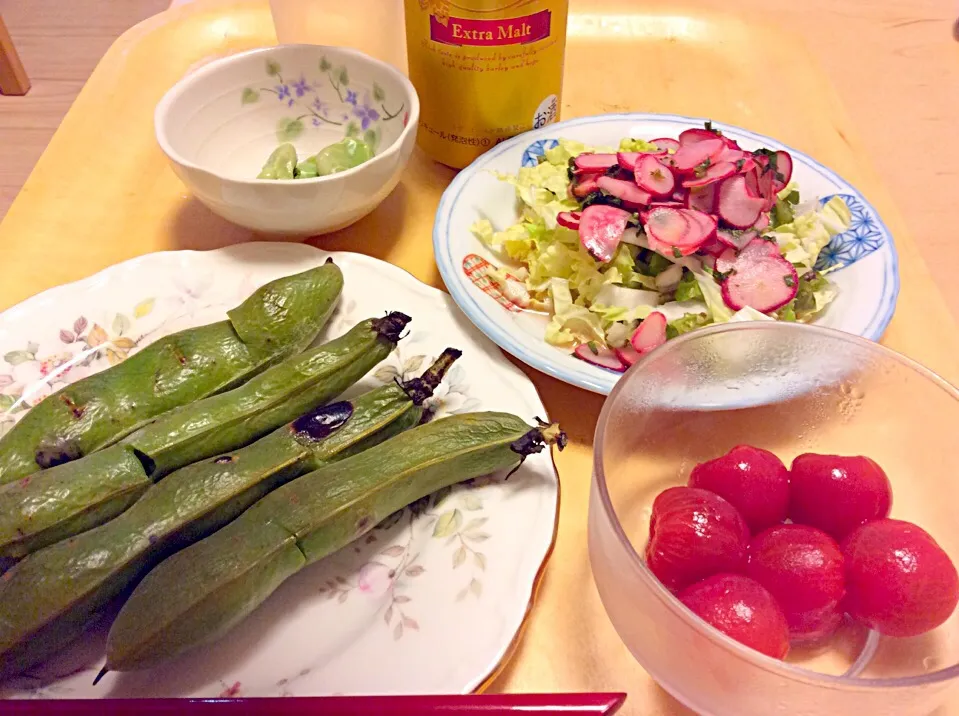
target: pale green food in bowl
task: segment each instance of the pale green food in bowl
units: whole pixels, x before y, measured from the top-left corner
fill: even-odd
[[[259,179],[270,179],[285,180],[314,178],[333,174],[357,167],[372,158],[374,154],[372,147],[365,141],[349,137],[329,145],[312,156],[298,163],[296,149],[291,143],[282,143],[271,153],[257,177]]]
[[[398,69],[349,48],[313,45],[279,45],[239,53],[215,60],[188,74],[158,103],[155,120],[158,142],[180,178],[197,199],[218,215],[250,230],[278,236],[313,236],[343,229],[373,211],[397,185],[414,145],[420,107],[411,83]],[[285,169],[306,178],[312,174],[311,157],[345,138],[360,140],[370,147],[367,153],[351,142],[355,154],[346,161],[334,156],[323,172],[318,164],[313,181],[257,179],[265,160],[284,142],[295,145],[298,160],[291,167],[288,155]]]

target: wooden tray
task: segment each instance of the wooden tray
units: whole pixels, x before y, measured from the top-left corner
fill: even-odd
[[[153,138],[152,110],[164,92],[190,68],[213,57],[275,42],[267,1],[228,3],[200,0],[143,22],[118,40],[99,64],[0,226],[4,279],[0,286],[0,310],[50,286],[80,278],[116,262],[154,250],[212,248],[250,239],[254,236],[217,218],[192,198],[171,171]],[[708,0],[681,5],[627,0],[572,0],[562,117],[635,110],[704,115],[774,136],[822,161],[856,185],[877,208],[897,240],[902,284],[898,311],[883,341],[955,381],[959,381],[959,340],[955,327],[885,188],[880,184],[828,79],[793,33],[707,10]],[[563,488],[559,535],[523,637],[512,659],[489,686],[490,691],[629,691],[624,713],[651,715],[687,713],[651,681],[619,640],[605,614],[592,581],[586,549],[586,518],[593,432],[603,399],[525,368],[540,391],[553,419],[559,420],[570,435],[571,447],[556,457]],[[438,198],[454,173],[416,153],[400,185],[374,213],[346,231],[314,241],[325,249],[361,251],[399,265],[427,283],[442,287],[432,256],[431,227]],[[356,11],[355,21],[341,24],[323,42],[358,45],[404,68],[401,43],[374,41],[398,32],[396,5],[376,0],[382,12],[362,14],[363,3],[335,3],[337,13]],[[757,43],[764,49],[764,62],[754,60]],[[959,704],[940,713],[959,714]]]

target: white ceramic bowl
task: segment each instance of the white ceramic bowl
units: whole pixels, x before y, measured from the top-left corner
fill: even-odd
[[[420,104],[412,84],[398,69],[351,49],[314,45],[282,45],[257,49],[216,60],[187,75],[165,94],[155,110],[156,138],[178,175],[202,203],[220,216],[252,230],[271,234],[314,235],[341,229],[371,212],[395,187],[414,147]],[[270,153],[282,142],[293,142],[301,160],[348,135],[360,137],[374,144],[375,157],[356,168],[325,177],[291,180],[260,180],[255,178]]]

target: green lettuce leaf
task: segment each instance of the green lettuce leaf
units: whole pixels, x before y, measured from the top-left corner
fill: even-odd
[[[690,270],[684,270],[683,277],[680,281],[675,291],[675,300],[680,301],[694,300],[697,299],[704,300],[704,295],[696,277]]]
[[[549,292],[553,313],[546,329],[545,340],[552,345],[568,347],[592,341],[605,343],[605,334],[600,317],[583,306],[576,305],[573,301],[568,282],[563,279],[551,279],[549,286]]]
[[[776,319],[749,306],[746,306],[733,314],[729,321],[730,322],[768,321]]]
[[[791,302],[795,320],[807,322],[827,307],[837,296],[837,291],[834,285],[827,280],[821,273],[813,271],[800,276],[796,297]]]
[[[644,319],[657,308],[653,306],[637,306],[633,308],[628,308],[620,306],[607,306],[596,303],[589,306],[589,310],[599,316],[604,327],[609,328],[613,323],[620,322],[630,322],[635,320]]]
[[[626,152],[650,152],[657,151],[656,146],[645,140],[638,138],[625,138],[620,141],[619,147],[619,151]]]
[[[696,329],[710,324],[711,320],[708,314],[704,313],[690,313],[681,318],[668,323],[666,330],[667,338],[671,339]]]
[[[699,286],[713,322],[721,323],[729,321],[732,317],[733,313],[725,304],[722,297],[720,286],[712,276],[704,270],[693,272]]]
[[[569,160],[578,155],[586,152],[601,153],[611,152],[616,151],[608,147],[596,147],[590,146],[578,141],[565,139],[559,139],[559,145],[544,152],[545,161],[555,166],[561,166],[565,172],[569,164]]]
[[[629,322],[617,322],[612,324],[606,331],[606,341],[609,346],[614,347],[621,347],[629,340],[638,325],[638,321],[631,321]]]
[[[535,246],[530,225],[522,222],[513,225],[503,231],[495,232],[488,219],[481,219],[470,227],[473,234],[487,246],[502,256],[518,261],[525,262]]]
[[[800,273],[810,270],[814,267],[820,253],[833,236],[848,229],[851,217],[848,207],[840,197],[833,197],[829,202],[817,209],[794,215],[791,222],[778,225],[771,231],[764,232],[766,236],[775,239],[785,258],[796,266]]]
[[[640,250],[639,247],[624,242],[619,245],[612,259],[608,265],[611,269],[615,269],[620,275],[622,285],[631,288],[641,288],[655,290],[655,282],[652,277],[644,275],[636,270],[636,258]]]
[[[541,223],[551,230],[556,228],[556,217],[560,212],[577,210],[579,206],[577,202],[569,197],[567,191],[569,179],[566,167],[553,164],[549,162],[543,162],[533,167],[521,167],[516,175],[496,173],[497,178],[514,186],[518,197],[523,205],[523,218],[532,223]]]

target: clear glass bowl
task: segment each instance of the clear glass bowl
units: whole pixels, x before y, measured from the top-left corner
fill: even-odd
[[[629,369],[606,401],[596,429],[593,479],[589,509],[589,551],[594,578],[611,621],[639,663],[666,690],[691,709],[712,716],[743,716],[864,714],[906,716],[929,714],[943,702],[959,674],[959,614],[927,635],[908,639],[883,638],[848,621],[827,647],[792,651],[783,663],[738,644],[694,616],[651,574],[643,559],[652,501],[663,488],[684,484],[694,464],[720,455],[744,442],[773,451],[787,464],[802,452],[868,455],[884,467],[893,485],[893,517],[913,521],[928,531],[959,565],[959,477],[955,450],[959,447],[959,392],[932,372],[876,343],[832,330],[794,324],[763,322],[712,327],[672,340]]]

